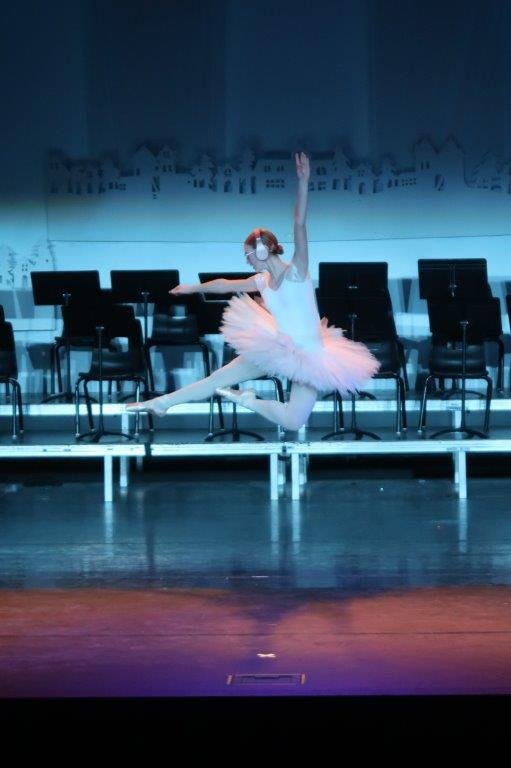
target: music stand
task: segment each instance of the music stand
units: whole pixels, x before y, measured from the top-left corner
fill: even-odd
[[[172,269],[170,270],[110,270],[111,284],[114,301],[120,303],[142,303],[144,310],[144,342],[148,337],[148,303],[163,302],[169,302],[173,299],[169,294],[169,290],[179,285],[179,270]]]
[[[470,340],[475,344],[482,344],[489,327],[494,320],[495,309],[500,313],[500,303],[497,297],[491,297],[485,301],[473,301],[455,300],[438,302],[428,301],[428,312],[430,320],[430,329],[437,340],[454,343],[461,341],[462,345],[461,394],[461,422],[459,427],[445,428],[433,434],[430,438],[435,438],[442,434],[461,433],[470,438],[475,436],[486,439],[488,434],[466,426],[466,364],[467,346]],[[421,409],[419,425],[419,431],[422,431],[424,406]],[[489,394],[487,394],[487,401],[485,426],[488,422],[489,408]],[[488,387],[492,380],[488,379]]]
[[[457,298],[474,299],[491,297],[491,289],[488,283],[486,259],[418,259],[419,293],[421,299],[437,300],[449,298]]]
[[[30,273],[31,277],[34,305],[39,306],[68,306],[73,298],[93,300],[100,292],[99,270],[87,270],[77,271],[34,271]],[[67,387],[66,391],[46,397],[42,402],[44,403],[62,399],[66,402],[72,403],[74,398],[71,386],[71,367],[70,354],[71,344],[67,338],[65,345],[66,355],[66,365]]]
[[[318,291],[319,295],[328,296],[348,297],[353,295],[368,296],[383,294],[388,296],[390,302],[390,295],[388,289],[388,262],[319,262],[319,274]]]

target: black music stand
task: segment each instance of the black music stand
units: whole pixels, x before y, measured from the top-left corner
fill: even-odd
[[[445,428],[431,435],[432,439],[444,434],[451,434],[461,433],[470,438],[475,436],[485,439],[489,436],[482,431],[467,427],[466,422],[466,365],[467,347],[469,340],[476,344],[482,344],[487,330],[486,320],[487,316],[491,318],[491,308],[488,312],[489,307],[499,307],[500,313],[500,303],[497,297],[491,297],[485,301],[474,301],[454,300],[439,302],[428,302],[428,311],[430,319],[430,329],[437,339],[454,343],[461,340],[462,347],[461,388],[461,422],[459,427]],[[423,425],[423,407],[419,422],[419,432]],[[489,414],[489,403],[487,394],[487,414],[485,422],[487,422]]]
[[[360,296],[387,295],[390,303],[390,296],[388,288],[388,262],[319,262],[319,271],[318,291],[319,295],[328,296],[350,297],[356,295]]]
[[[172,269],[170,270],[111,270],[111,288],[114,302],[123,303],[142,303],[144,310],[144,342],[148,337],[148,304],[158,302],[169,302],[172,298],[169,294],[170,290],[179,284],[179,270]]]
[[[82,271],[37,271],[31,272],[31,277],[34,305],[39,306],[68,306],[73,298],[94,300],[100,293],[99,271],[95,270],[86,270]],[[70,343],[67,339],[65,344],[66,356],[66,365],[67,387],[66,391],[46,397],[42,402],[50,402],[59,399],[69,403],[73,402],[74,398],[71,386],[71,376]]]
[[[419,291],[420,298],[430,300],[438,300],[452,298],[474,299],[491,297],[491,289],[488,282],[486,259],[418,259]]]
[[[369,341],[396,340],[395,327],[390,307],[386,296],[381,293],[374,297],[353,295],[340,298],[337,295],[333,297],[318,296],[318,302],[321,314],[328,317],[329,323],[337,327],[349,330],[347,335],[351,340],[364,342]],[[340,425],[321,439],[325,440],[351,434],[358,440],[366,436],[376,440],[381,439],[377,434],[358,428],[356,418],[356,393],[351,391],[351,426],[347,429]],[[342,401],[337,391],[333,396],[338,399],[342,409]]]
[[[199,294],[199,331],[201,335],[208,334],[218,334],[224,310],[228,301],[236,293],[231,291],[223,294],[211,294],[207,293]],[[238,426],[237,407],[233,402],[232,421],[232,428],[228,429],[224,427],[220,395],[210,399],[209,433],[204,440],[210,441],[223,436],[232,435],[233,442],[239,442],[241,434],[259,441],[264,441],[264,437],[252,431],[240,430]],[[201,283],[217,279],[240,280],[253,277],[254,272],[200,272],[198,276]],[[220,424],[220,429],[213,431],[213,404],[216,399],[219,408]],[[258,292],[254,290],[250,295]]]

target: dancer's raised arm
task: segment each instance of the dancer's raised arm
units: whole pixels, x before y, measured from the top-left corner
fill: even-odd
[[[292,261],[300,278],[304,280],[308,272],[308,247],[306,223],[309,181],[310,175],[310,169],[309,158],[303,152],[295,154],[296,169],[298,180],[298,189],[294,212],[294,238],[295,250]]]

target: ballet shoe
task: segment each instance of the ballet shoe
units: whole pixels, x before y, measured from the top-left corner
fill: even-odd
[[[159,398],[155,398],[155,399],[143,402],[126,403],[124,410],[129,413],[148,413],[158,417],[162,417],[166,415],[167,409],[163,404],[157,405],[156,404]]]
[[[243,390],[237,390],[221,387],[216,389],[216,394],[217,394],[234,403],[250,408],[252,403],[257,399],[255,390],[251,389]]]

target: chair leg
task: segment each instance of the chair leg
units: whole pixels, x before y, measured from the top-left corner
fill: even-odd
[[[143,350],[144,348],[144,353],[145,363],[147,374],[149,381],[149,389],[153,392],[155,391],[154,374],[152,366],[150,351],[150,347],[144,345]]]
[[[139,438],[139,427],[140,413],[136,410],[135,417],[135,428],[134,433],[135,437]],[[141,381],[137,380],[135,390],[135,402],[139,403],[140,399],[140,382]]]
[[[15,396],[17,401],[18,423],[18,431],[23,434],[24,431],[24,424],[23,417],[22,400],[21,387],[18,381],[14,379],[13,382],[14,382]]]
[[[149,373],[146,369],[146,376],[142,380],[144,387],[144,400],[148,399],[150,382],[149,384],[148,381],[149,377]],[[148,412],[148,423],[149,429],[152,433],[154,430],[154,420],[152,414]]]
[[[217,402],[220,429],[224,429],[225,427],[224,417],[222,407],[222,400],[220,396],[214,395],[210,398],[208,435],[214,431],[213,427],[214,415],[214,403]],[[203,361],[205,376],[209,376],[211,373],[211,369],[209,355],[209,349],[205,343],[200,345],[203,357]]]
[[[282,384],[281,380],[277,377],[274,378],[276,388],[277,396],[279,402],[284,403],[284,393]]]
[[[9,384],[12,392],[11,396],[12,410],[12,439],[17,439],[17,401],[13,379],[9,379]]]
[[[504,358],[505,350],[504,343],[501,338],[497,340],[498,350],[498,356],[497,379],[497,391],[502,394],[504,387],[504,380],[503,376],[504,366]]]
[[[282,384],[279,378],[275,377],[270,377],[274,385],[276,398],[279,402],[283,403],[284,401],[284,396]]]
[[[206,377],[210,375],[211,371],[209,356],[209,351],[206,345],[201,345],[201,350],[203,358],[203,363],[205,375]]]
[[[57,375],[57,380],[58,392],[61,393],[63,392],[62,374],[60,356],[60,351],[61,347],[56,344],[54,346],[54,353],[55,367]]]
[[[395,374],[396,394],[396,434],[399,435],[401,434],[401,393],[400,378],[398,374]]]
[[[79,377],[75,385],[74,399],[75,405],[75,434],[78,438],[80,434],[80,427],[79,404],[79,388],[81,380]]]
[[[427,397],[430,381],[434,378],[431,374],[426,377],[424,386],[419,420],[418,431],[420,434],[424,430],[426,423],[426,413]]]
[[[493,384],[491,378],[486,376],[487,389],[486,402],[485,413],[485,417],[483,430],[486,434],[489,431],[490,415],[491,397],[492,399]]]
[[[88,421],[90,430],[93,430],[94,428],[92,413],[91,400],[88,388],[88,384],[86,380],[84,380],[83,383],[86,402],[87,413],[88,417]],[[99,386],[102,386],[102,382],[99,382]]]
[[[345,426],[344,421],[343,402],[341,394],[336,390],[333,394],[333,421],[332,432],[343,432]]]
[[[409,390],[409,384],[406,363],[405,351],[404,346],[402,342],[398,340],[397,344],[399,352],[400,363],[400,367],[402,372],[402,377],[404,381],[405,391],[408,392]]]
[[[401,421],[401,427],[403,431],[407,431],[407,422],[406,399],[406,390],[405,383],[402,377],[399,377],[399,385],[401,389],[401,406],[402,410]]]

